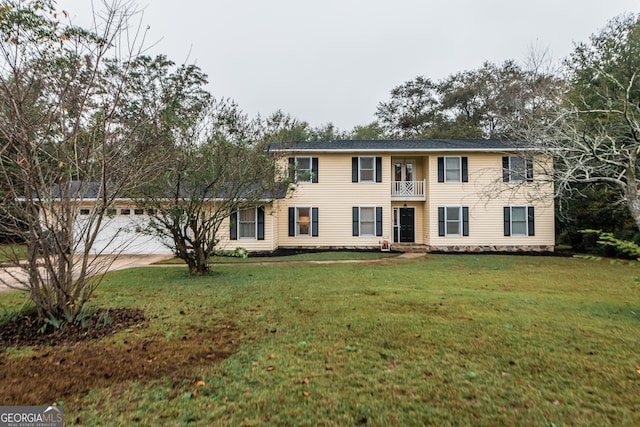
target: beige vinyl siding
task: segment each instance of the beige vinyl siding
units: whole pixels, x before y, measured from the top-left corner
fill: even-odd
[[[379,246],[382,239],[391,239],[390,166],[390,156],[382,156],[382,183],[352,183],[352,158],[359,155],[348,153],[326,153],[312,156],[318,158],[318,183],[305,183],[296,185],[296,189],[284,202],[279,205],[277,218],[278,224],[278,243],[280,247],[370,247]],[[352,236],[352,210],[354,206],[383,208],[383,236],[365,237]],[[303,207],[318,208],[318,237],[288,237],[288,207]]]
[[[437,168],[437,159],[445,154],[429,156],[428,196],[429,206],[429,221],[430,237],[427,244],[435,246],[553,246],[555,238],[553,192],[552,184],[545,182],[544,169],[538,164],[534,164],[534,183],[502,183],[502,153],[462,153],[459,155],[468,157],[468,183],[438,183]],[[504,235],[504,225],[503,210],[504,206],[535,206],[535,236],[510,237]],[[446,206],[469,206],[469,236],[459,237],[438,237],[438,208]]]

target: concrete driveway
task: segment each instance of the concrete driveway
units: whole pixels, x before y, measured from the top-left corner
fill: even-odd
[[[91,261],[91,266],[89,269],[89,274],[94,274],[103,272],[119,270],[138,267],[147,266],[163,260],[172,258],[172,255],[121,255],[117,257],[107,255],[97,256]],[[8,267],[0,268],[0,292],[6,292],[16,290],[10,286],[16,286],[26,279],[27,275],[25,271],[18,267]]]

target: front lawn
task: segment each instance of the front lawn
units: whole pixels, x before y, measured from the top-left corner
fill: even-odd
[[[8,349],[0,354],[0,402],[6,405],[40,405],[64,401],[67,425],[376,425],[600,425],[640,425],[640,284],[640,266],[569,258],[484,255],[429,255],[411,260],[392,259],[373,263],[308,265],[275,263],[271,265],[215,266],[210,277],[190,278],[183,267],[149,267],[109,273],[99,289],[95,303],[101,306],[142,308],[149,321],[102,341],[55,347]],[[0,311],[20,307],[25,297],[15,293],[0,294]],[[30,389],[19,395],[21,381]],[[11,373],[22,372],[20,379]]]

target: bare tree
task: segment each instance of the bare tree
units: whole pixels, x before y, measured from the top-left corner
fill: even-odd
[[[145,171],[147,153],[137,146],[139,129],[124,125],[118,113],[126,93],[126,82],[132,59],[139,55],[144,35],[136,18],[137,14],[131,2],[115,1],[96,13],[92,27],[87,29],[71,25],[66,11],[57,11],[53,0],[4,1],[0,19],[0,138],[3,142],[0,152],[0,179],[4,182],[0,212],[7,220],[2,223],[3,232],[27,243],[27,259],[23,262],[16,252],[9,254],[13,265],[24,272],[13,274],[13,284],[28,291],[41,319],[52,318],[74,321],[92,295],[100,279],[93,274],[106,266],[97,265],[91,249],[105,218],[105,213],[116,198],[126,195],[132,183]],[[83,199],[96,199],[90,213],[79,227],[78,216]],[[120,78],[107,78],[107,64],[120,69]]]

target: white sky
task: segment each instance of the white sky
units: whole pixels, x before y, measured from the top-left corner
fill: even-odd
[[[420,75],[437,80],[457,72],[477,68],[486,60],[499,64],[508,59],[523,62],[532,45],[549,49],[557,62],[572,52],[575,42],[587,41],[589,36],[603,28],[610,19],[625,12],[639,13],[640,6],[636,0],[327,0],[139,0],[139,6],[144,9],[143,23],[150,26],[148,41],[159,42],[149,53],[167,55],[172,61],[196,63],[208,76],[213,96],[233,98],[250,117],[259,114],[265,116],[279,109],[315,126],[331,122],[343,131],[372,122],[378,102],[389,100],[390,89]],[[68,11],[76,23],[81,23],[90,13],[90,0],[59,0],[58,5]]]

